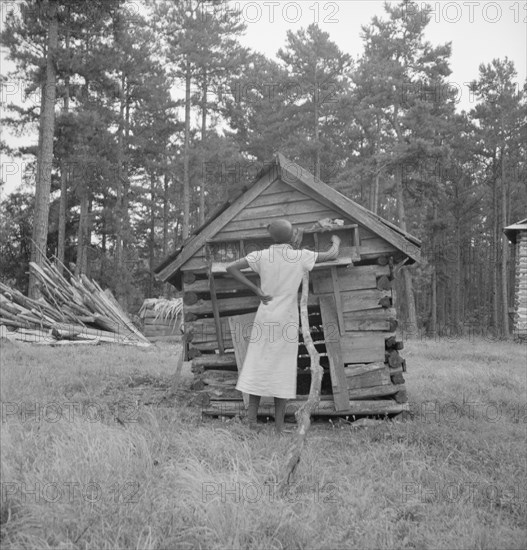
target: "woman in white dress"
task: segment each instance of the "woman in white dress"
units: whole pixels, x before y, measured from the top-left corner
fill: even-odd
[[[227,271],[235,278],[254,291],[261,301],[253,324],[246,356],[236,388],[241,391],[249,394],[248,419],[250,428],[256,428],[257,414],[261,396],[273,396],[275,403],[275,426],[278,433],[282,433],[287,399],[295,399],[296,390],[299,316],[298,307],[298,291],[304,272],[312,270],[316,262],[322,262],[337,259],[339,250],[340,240],[338,236],[332,236],[332,246],[327,252],[315,252],[305,249],[295,250],[290,243],[294,233],[291,223],[286,220],[275,220],[267,227],[275,244],[265,250],[254,252],[228,266]],[[260,275],[260,288],[251,282],[240,270],[249,267]]]

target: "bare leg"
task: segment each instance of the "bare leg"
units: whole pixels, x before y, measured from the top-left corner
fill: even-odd
[[[256,427],[257,423],[257,414],[261,397],[256,395],[249,394],[249,401],[247,414],[248,422],[250,427]]]
[[[283,431],[284,425],[285,410],[287,401],[287,399],[285,399],[274,397],[275,409],[275,428],[277,433],[281,433]]]

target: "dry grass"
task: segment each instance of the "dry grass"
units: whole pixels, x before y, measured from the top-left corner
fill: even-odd
[[[405,422],[385,422],[361,429],[347,423],[315,423],[289,498],[279,498],[265,482],[279,471],[289,440],[273,436],[271,428],[255,436],[238,422],[202,421],[198,410],[186,406],[170,385],[177,359],[177,348],[166,346],[148,350],[113,346],[69,350],[2,344],[1,544],[3,549],[72,548],[92,549],[245,548],[257,549],[322,548],[437,548],[498,549],[524,548],[527,541],[525,447],[526,401],[525,346],[504,343],[412,341],[404,352],[410,369],[407,378],[413,418]]]

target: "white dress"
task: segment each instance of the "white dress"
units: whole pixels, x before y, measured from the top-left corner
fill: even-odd
[[[290,244],[276,244],[267,249],[249,254],[246,258],[251,268],[260,275],[262,291],[273,298],[267,305],[261,303],[257,311],[252,328],[246,356],[236,388],[240,391],[255,395],[290,399],[296,397],[296,388],[299,321],[298,300],[298,291],[304,272],[312,270],[318,254],[306,249],[294,250]],[[250,330],[245,327],[245,335]]]

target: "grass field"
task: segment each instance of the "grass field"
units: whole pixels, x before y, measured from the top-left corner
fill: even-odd
[[[360,428],[349,422],[315,422],[290,492],[281,498],[267,482],[280,471],[291,436],[276,438],[271,425],[260,434],[251,433],[238,421],[202,420],[198,409],[185,405],[184,393],[171,387],[178,349],[167,346],[145,349],[105,346],[64,349],[1,343],[1,545],[3,550],[52,548],[107,549],[235,549],[372,548],[514,549],[527,547],[527,479],[525,450],[527,422],[527,346],[519,344],[440,340],[407,342],[403,353],[408,362],[407,385],[412,411],[410,420],[363,423]]]

